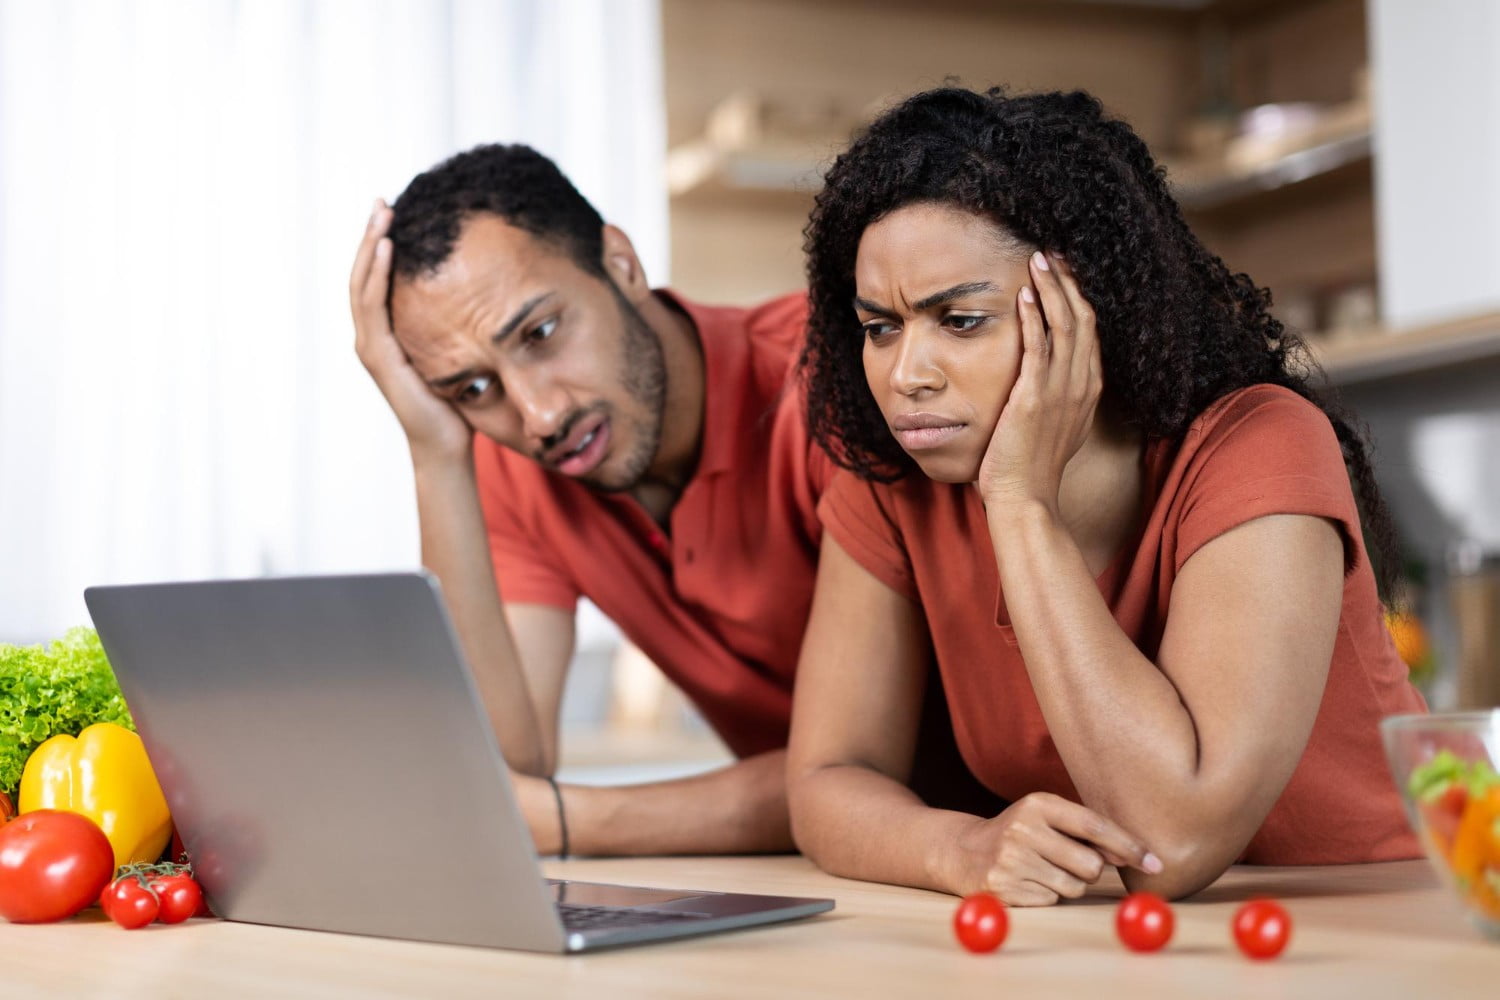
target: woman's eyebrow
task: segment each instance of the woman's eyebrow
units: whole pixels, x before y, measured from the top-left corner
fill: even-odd
[[[970,295],[998,292],[1000,288],[991,281],[978,281],[959,284],[925,297],[914,304],[913,311],[922,312]]]
[[[912,312],[922,312],[970,295],[985,293],[994,293],[1000,290],[995,283],[988,280],[962,283],[932,294],[915,303],[912,308]],[[856,296],[853,303],[856,309],[876,315],[889,316],[897,315],[891,309]]]

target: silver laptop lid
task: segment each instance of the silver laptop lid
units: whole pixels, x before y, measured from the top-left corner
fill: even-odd
[[[214,912],[234,920],[393,937],[551,951],[562,951],[564,935],[509,785],[509,777],[458,647],[434,579],[422,573],[90,587],[84,596]]]

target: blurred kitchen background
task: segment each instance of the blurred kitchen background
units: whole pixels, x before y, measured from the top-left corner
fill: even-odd
[[[1409,558],[1393,630],[1435,708],[1500,704],[1500,4],[1487,0],[416,0],[0,0],[0,642],[41,642],[86,619],[80,590],[94,582],[393,568],[417,562],[415,510],[402,435],[354,357],[345,288],[349,262],[374,195],[394,197],[415,172],[478,141],[525,141],[552,155],[606,216],[630,232],[653,280],[707,301],[748,303],[802,285],[800,233],[822,170],[860,124],[896,97],[952,79],[974,87],[1087,88],[1131,123],[1159,155],[1197,232],[1232,266],[1272,289],[1278,314],[1311,340],[1329,380],[1369,424]],[[726,756],[681,699],[593,608],[585,608],[565,706],[565,775],[595,781],[683,773]]]

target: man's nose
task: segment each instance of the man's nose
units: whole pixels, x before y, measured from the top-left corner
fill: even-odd
[[[889,378],[891,389],[903,395],[915,395],[925,390],[936,390],[945,385],[946,379],[935,355],[935,346],[931,334],[923,330],[920,324],[911,324],[902,334]]]
[[[506,379],[505,390],[521,419],[525,435],[540,445],[546,446],[557,433],[562,430],[569,412],[566,394],[560,391],[549,381],[533,377],[524,376]]]

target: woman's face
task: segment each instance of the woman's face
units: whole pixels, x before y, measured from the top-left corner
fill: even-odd
[[[863,362],[868,385],[894,437],[928,477],[943,483],[973,482],[1019,369],[1021,345],[1017,308],[1018,292],[1029,283],[1028,247],[990,221],[949,205],[923,202],[898,209],[866,228],[859,245],[855,271],[857,315],[864,330]]]

